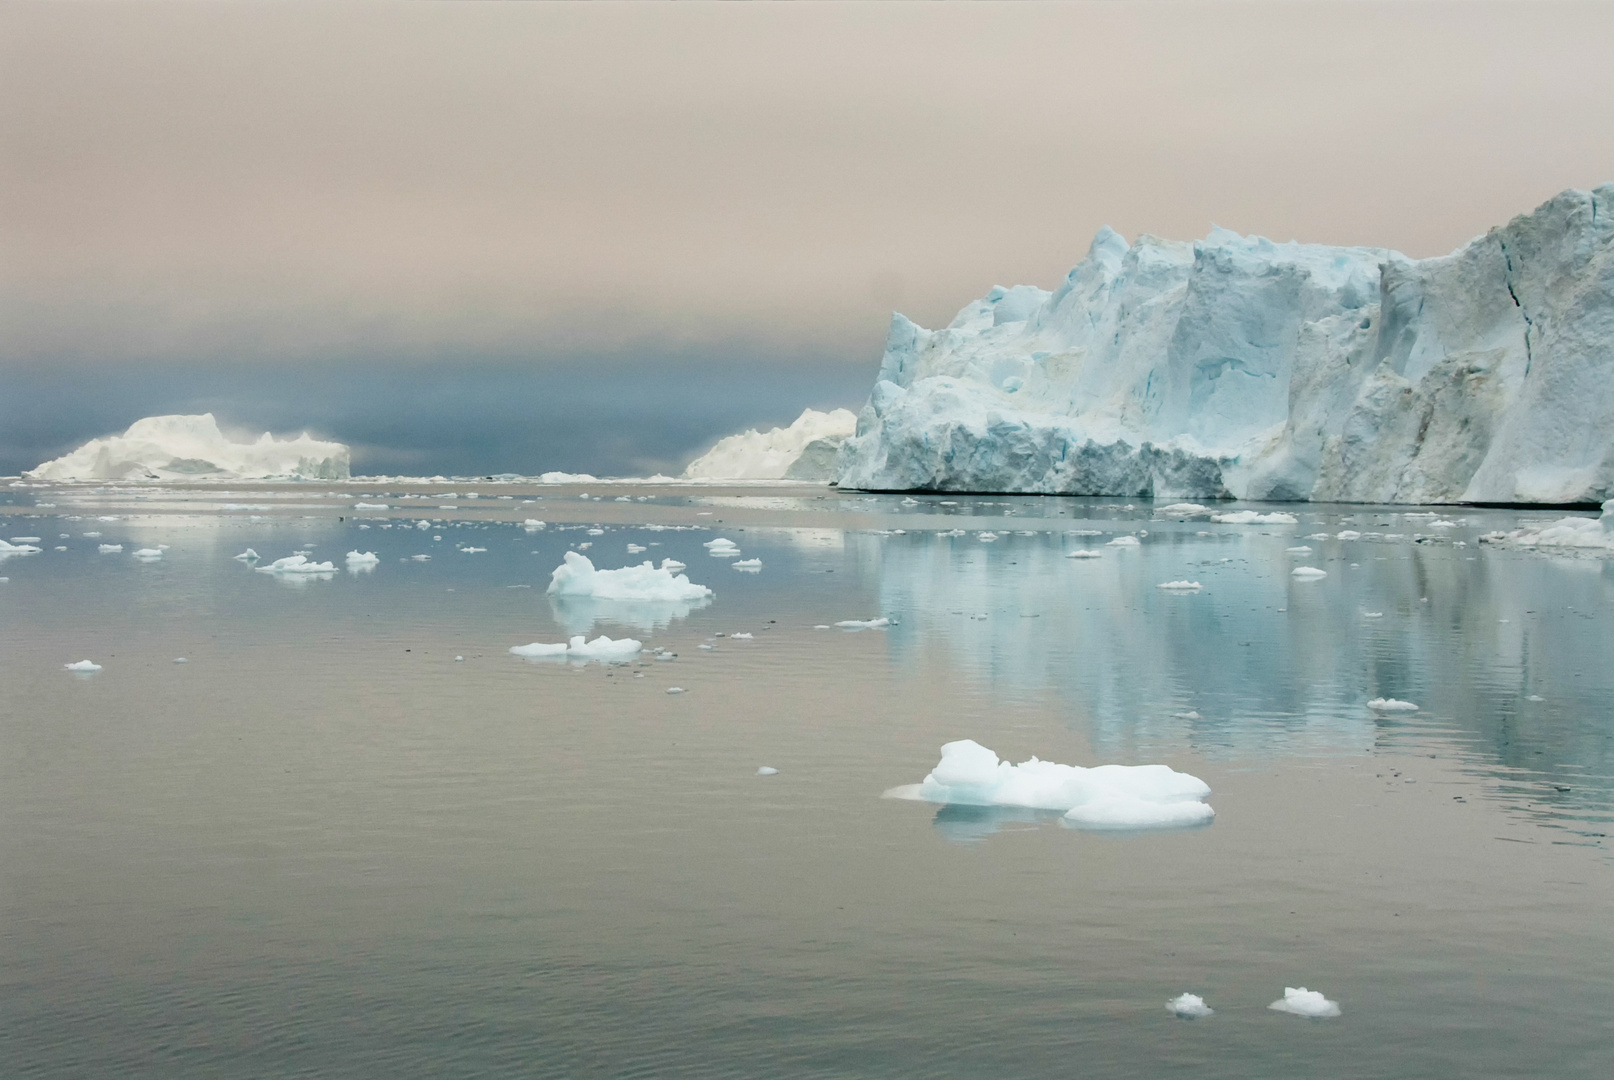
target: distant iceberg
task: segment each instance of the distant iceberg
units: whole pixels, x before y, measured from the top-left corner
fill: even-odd
[[[1034,757],[1017,765],[999,760],[993,751],[969,739],[944,744],[940,762],[920,784],[890,790],[887,796],[955,805],[1018,807],[1064,812],[1065,820],[1082,827],[1122,829],[1176,827],[1208,823],[1215,813],[1204,801],[1211,789],[1199,778],[1157,764],[1134,766],[1108,765],[1086,768],[1042,761]]]
[[[836,476],[841,445],[854,433],[858,416],[847,409],[838,409],[828,413],[807,409],[788,427],[776,428],[764,433],[753,429],[723,438],[708,452],[690,463],[683,474],[685,478],[709,480],[756,479],[831,480]]]
[[[554,570],[547,592],[555,596],[590,597],[598,600],[648,602],[686,602],[706,599],[713,595],[710,588],[690,582],[687,576],[656,567],[650,562],[613,570],[597,570],[587,556],[568,550],[561,565]]]
[[[1581,503],[1614,499],[1614,183],[1589,192],[1570,190],[1444,257],[1416,260],[1386,249],[1278,243],[1218,229],[1194,244],[1141,237],[1131,245],[1110,229],[1101,230],[1085,258],[1053,293],[1027,286],[994,289],[935,332],[894,315],[878,380],[841,455],[839,483],[856,489],[1018,492],[1188,499],[1247,499],[1417,503]]]
[[[88,480],[126,480],[259,479],[289,477],[326,480],[345,479],[350,476],[350,450],[343,444],[318,440],[305,433],[289,439],[278,439],[266,432],[256,442],[238,443],[225,438],[211,414],[175,415],[148,417],[135,422],[123,434],[94,439],[65,456],[41,464],[26,475],[32,479],[51,481]]]

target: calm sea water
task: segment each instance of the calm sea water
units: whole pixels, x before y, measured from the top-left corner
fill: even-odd
[[[39,536],[44,552],[0,561],[0,859],[0,1073],[8,1077],[1605,1077],[1614,1073],[1614,653],[1614,566],[1480,547],[1477,534],[1544,514],[1444,510],[1450,529],[1392,508],[1296,507],[1297,526],[1167,521],[1120,500],[855,496],[816,489],[575,489],[445,484],[435,488],[13,489],[0,506],[0,537]],[[1210,782],[1216,822],[1196,831],[1122,835],[1069,830],[1052,814],[934,807],[879,797],[929,771],[943,742],[969,736],[1010,759],[1169,764]],[[717,593],[708,605],[669,609],[551,604],[543,589],[564,551],[582,544],[601,567],[672,556]],[[522,661],[509,646],[601,632],[671,649],[677,659],[608,666]],[[330,578],[286,583],[231,559],[249,545],[268,561],[302,549],[339,567]],[[1266,1007],[1300,984],[1341,1002],[1342,1018],[1309,1022]],[[1184,990],[1204,995],[1216,1016],[1180,1022],[1164,1003]],[[705,553],[717,534],[764,563],[753,575]],[[1418,702],[1419,712],[1375,715],[1364,703],[1381,695]],[[878,614],[895,624],[857,633],[814,627]],[[353,547],[382,557],[369,573],[341,569]],[[1204,587],[1185,596],[1155,586],[1184,578]],[[104,670],[76,676],[61,666],[86,657]],[[1317,582],[1290,577],[1300,563],[1329,571]],[[161,543],[163,558],[141,563],[129,552]]]

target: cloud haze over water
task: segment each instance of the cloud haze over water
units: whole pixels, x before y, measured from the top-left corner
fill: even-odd
[[[120,428],[143,413],[210,407],[241,424],[302,428],[363,444],[384,402],[396,407],[386,444],[437,451],[432,471],[490,471],[504,446],[512,468],[626,468],[631,461],[672,463],[736,425],[788,420],[805,405],[855,405],[867,388],[893,307],[934,326],[994,283],[1057,283],[1100,225],[1189,239],[1219,225],[1284,239],[1394,246],[1416,256],[1441,253],[1563,189],[1614,179],[1614,91],[1605,45],[1614,38],[1614,6],[1599,4],[1152,3],[1055,5],[568,5],[170,4],[10,4],[0,11],[0,363],[8,400],[0,468],[12,472],[43,447]],[[531,466],[563,441],[476,421],[540,399],[557,430],[589,408],[625,429]],[[461,412],[426,427],[411,399]],[[272,372],[320,389],[300,397]]]

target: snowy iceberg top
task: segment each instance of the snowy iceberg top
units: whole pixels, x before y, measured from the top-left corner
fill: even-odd
[[[597,570],[589,558],[575,551],[567,551],[562,564],[553,571],[547,593],[557,596],[584,596],[602,600],[649,602],[684,602],[703,599],[713,595],[711,588],[690,582],[687,576],[654,566],[650,561],[613,570]]]
[[[262,479],[278,477],[300,477],[325,480],[344,479],[350,476],[350,450],[341,443],[318,440],[306,433],[282,440],[264,432],[256,441],[238,442],[225,437],[212,413],[196,415],[170,415],[149,417],[136,421],[124,433],[91,440],[69,454],[44,463],[27,474],[30,478],[53,481],[92,480],[127,480]]]

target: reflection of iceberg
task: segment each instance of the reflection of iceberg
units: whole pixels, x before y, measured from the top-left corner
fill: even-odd
[[[1001,761],[993,751],[969,739],[944,744],[940,762],[919,785],[891,790],[890,796],[957,805],[998,806],[1061,811],[1067,821],[1082,827],[1108,829],[1166,828],[1204,824],[1214,818],[1214,810],[1203,801],[1211,791],[1201,779],[1160,764],[1129,766],[1109,764],[1088,768],[1043,761],[1034,757],[1017,765]]]
[[[1010,825],[1030,825],[1057,818],[1057,813],[1016,807],[986,806],[963,804],[943,804],[937,809],[933,821],[934,828],[947,840],[958,843],[978,842],[998,833]]]
[[[553,616],[569,635],[587,633],[600,621],[648,632],[663,629],[675,620],[682,619],[710,604],[710,598],[691,601],[641,601],[600,599],[587,596],[552,595],[548,598]]]

